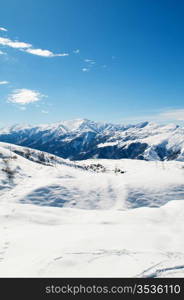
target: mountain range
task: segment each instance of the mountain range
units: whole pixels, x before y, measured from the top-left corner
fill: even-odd
[[[134,125],[126,125],[96,122],[85,119],[75,119],[77,120],[65,121],[56,123],[33,126],[29,125],[17,125],[6,127],[0,129],[0,141],[28,147],[47,152],[65,158],[72,160],[81,160],[93,158],[119,159],[126,158],[144,160],[175,160],[184,161],[184,128],[174,124],[162,125],[150,122],[144,122]]]

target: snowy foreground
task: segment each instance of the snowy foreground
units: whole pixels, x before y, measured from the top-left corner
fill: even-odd
[[[27,159],[17,154],[17,149],[26,152],[26,148],[11,145],[11,152],[8,144],[0,143],[0,277],[102,277],[184,277],[184,182],[184,162],[151,162],[131,160],[91,160],[73,163],[59,158],[49,158],[46,153],[47,163],[43,162],[43,158],[37,150]],[[106,169],[102,172],[98,169],[87,167],[98,163]],[[113,172],[118,168],[125,173]]]

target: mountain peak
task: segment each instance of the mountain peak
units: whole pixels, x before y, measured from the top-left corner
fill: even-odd
[[[70,131],[74,131],[80,128],[81,125],[88,123],[92,122],[91,121],[87,119],[78,118],[76,119],[70,120],[66,120],[59,123],[63,125]]]

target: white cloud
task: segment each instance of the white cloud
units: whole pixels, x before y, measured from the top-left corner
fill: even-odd
[[[31,44],[23,42],[15,41],[13,41],[8,38],[6,38],[0,37],[0,45],[7,46],[14,48],[18,48],[20,49],[24,48],[28,48],[32,46]]]
[[[84,59],[84,62],[87,63],[87,67],[82,68],[82,71],[85,72],[89,72],[91,70],[92,66],[93,65],[97,63],[93,60],[91,59]]]
[[[0,50],[0,55],[5,55],[6,53]]]
[[[89,72],[91,70],[88,68],[82,68],[82,71],[85,72]]]
[[[160,119],[169,120],[184,121],[184,109],[174,109],[176,110],[171,110],[160,113],[158,116]]]
[[[4,85],[10,83],[7,81],[0,81],[0,85]]]
[[[92,64],[93,64],[97,63],[93,60],[89,59],[85,59],[84,62]]]
[[[2,31],[7,32],[8,30],[6,28],[2,27],[0,27],[0,31]]]
[[[80,53],[80,49],[75,49],[77,50],[73,50],[73,53],[78,54]]]
[[[36,91],[27,89],[15,89],[8,97],[8,102],[14,103],[22,105],[24,105],[35,102],[39,101],[45,96]]]
[[[16,40],[14,41],[8,38],[6,38],[0,37],[0,45],[18,49],[20,50],[24,50],[26,52],[31,54],[40,56],[45,57],[54,57],[58,56],[62,57],[70,55],[67,53],[62,53],[56,54],[49,50],[37,49],[33,48],[32,44],[18,41]]]
[[[167,110],[153,114],[138,115],[138,116],[125,117],[123,120],[123,122],[130,123],[136,123],[144,121],[149,121],[161,123],[171,122],[178,123],[182,121],[184,121],[184,109],[167,109]]]
[[[63,56],[67,56],[70,54],[66,53],[55,54],[49,50],[37,49],[31,48],[29,48],[25,50],[27,52],[31,54],[32,54],[44,57],[54,57],[61,56],[65,57]]]
[[[46,110],[44,110],[40,111],[44,114],[48,114],[50,112]]]
[[[69,54],[67,53],[59,53],[61,54],[57,54],[53,56],[58,56],[62,57],[69,56]]]

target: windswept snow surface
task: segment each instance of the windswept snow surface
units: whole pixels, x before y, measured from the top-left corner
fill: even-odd
[[[0,142],[0,277],[45,277],[92,277],[184,277],[184,224],[184,163],[177,161],[162,162],[131,160],[102,160],[96,159],[77,162],[72,162],[34,150]]]

